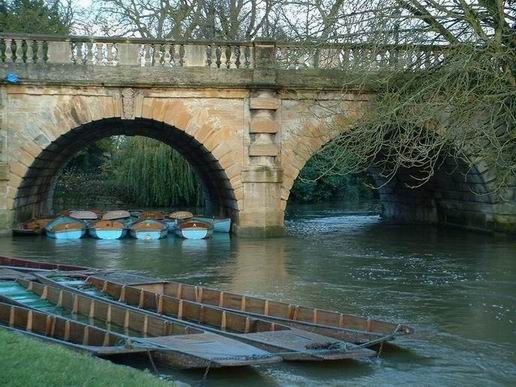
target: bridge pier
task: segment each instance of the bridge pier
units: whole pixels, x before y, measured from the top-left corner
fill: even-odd
[[[239,221],[235,231],[238,236],[245,237],[276,237],[284,235],[284,212],[281,206],[281,188],[282,170],[278,168],[257,165],[246,168],[242,174],[243,192],[244,196],[242,209],[239,213]]]

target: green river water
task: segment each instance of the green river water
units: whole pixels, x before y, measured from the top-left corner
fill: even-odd
[[[204,370],[190,371],[160,370],[162,376],[194,385],[215,386],[516,386],[516,237],[490,235],[448,228],[439,229],[428,226],[410,226],[385,224],[375,215],[352,215],[330,207],[320,208],[313,207],[289,209],[286,224],[288,233],[284,238],[249,240],[218,233],[210,240],[183,240],[172,237],[157,241],[142,241],[131,239],[112,241],[85,239],[74,241],[58,241],[40,237],[0,237],[0,254],[10,256],[115,269],[134,270],[144,274],[305,305],[357,314],[412,325],[418,333],[383,349],[379,357],[365,361],[311,362],[294,362],[236,369],[210,370],[203,381]],[[134,364],[141,367],[151,367],[144,364]]]

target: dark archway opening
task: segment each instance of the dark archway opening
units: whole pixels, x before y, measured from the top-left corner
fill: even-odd
[[[170,146],[180,153],[188,162],[199,178],[202,183],[205,201],[204,210],[207,214],[233,217],[237,207],[235,197],[228,178],[219,163],[205,147],[191,136],[173,126],[147,119],[123,120],[119,118],[112,118],[92,122],[73,129],[55,140],[36,158],[28,170],[19,187],[15,201],[15,220],[19,221],[52,213],[54,190],[60,172],[73,157],[78,152],[86,146],[107,137],[124,135],[129,136],[142,136],[152,138]]]
[[[370,214],[376,212],[381,215],[382,220],[390,223],[451,225],[469,229],[490,230],[492,226],[494,211],[498,198],[489,188],[490,175],[489,170],[479,170],[468,165],[462,160],[449,156],[440,160],[434,173],[428,179],[415,169],[399,168],[394,175],[384,174],[384,170],[373,165],[362,173],[348,174],[339,174],[328,170],[329,166],[319,159],[319,154],[310,159],[301,171],[292,188],[287,209],[287,213],[300,202],[319,205],[323,202],[342,213],[365,213]],[[376,165],[385,165],[382,161]]]

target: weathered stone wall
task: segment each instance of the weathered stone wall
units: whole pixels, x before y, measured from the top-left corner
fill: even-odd
[[[60,159],[61,163],[56,164],[49,158],[47,165],[39,164],[40,174],[54,176],[63,165],[74,154],[67,154],[67,147],[50,151],[57,139],[71,131],[79,130],[84,125],[116,117],[128,120],[143,118],[175,127],[192,137],[199,143],[217,160],[231,184],[235,198],[242,198],[241,174],[244,157],[244,126],[249,119],[246,104],[248,94],[247,90],[216,91],[207,89],[191,91],[185,90],[172,90],[93,87],[86,88],[20,86],[14,85],[5,87],[1,133],[7,145],[2,152],[3,172],[2,180],[4,220],[2,224],[5,229],[13,219],[13,209],[16,198],[18,206],[25,205],[24,199],[29,203],[37,188],[22,196],[17,189],[36,159],[45,151]],[[81,137],[81,144],[69,144],[73,149],[112,133],[104,134],[93,126],[91,134],[86,132]]]
[[[191,63],[192,67],[124,65],[124,51],[117,66],[70,64],[68,58],[55,56],[53,63],[6,63],[0,70],[1,80],[9,72],[15,72],[21,80],[16,84],[0,83],[0,231],[9,232],[13,222],[44,214],[50,210],[54,184],[59,171],[74,154],[88,143],[116,134],[147,135],[176,147],[199,172],[213,198],[217,210],[233,217],[236,232],[243,236],[273,236],[283,234],[284,213],[292,186],[300,171],[317,150],[337,133],[333,122],[338,121],[338,130],[345,130],[359,121],[374,95],[374,88],[350,89],[343,95],[339,84],[352,84],[353,72],[312,69],[301,71],[274,68],[275,46],[268,41],[254,44],[253,67],[234,69],[234,62],[226,67],[203,67],[203,58]],[[511,186],[502,198],[487,194],[497,174],[486,167],[479,167],[473,171],[439,171],[430,183],[414,191],[406,187],[411,172],[403,171],[380,190],[385,218],[400,221],[454,224],[476,229],[516,232],[516,188]],[[376,171],[370,172],[382,183]]]

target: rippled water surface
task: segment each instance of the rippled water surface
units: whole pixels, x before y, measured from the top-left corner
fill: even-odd
[[[203,382],[204,371],[184,371],[162,370],[164,376],[194,385],[217,386],[372,386],[376,385],[497,386],[516,385],[516,239],[512,237],[494,236],[451,229],[437,229],[426,226],[386,225],[375,215],[350,215],[340,210],[311,208],[307,209],[289,209],[286,238],[247,240],[220,234],[207,241],[182,240],[172,237],[158,241],[140,241],[129,239],[118,241],[101,241],[89,239],[74,241],[57,241],[44,238],[10,237],[0,238],[0,254],[28,258],[100,267],[136,270],[149,275],[175,279],[192,284],[199,284],[311,306],[348,312],[413,325],[418,332],[414,337],[397,341],[395,346],[384,347],[379,358],[367,361],[283,363],[265,366],[223,370],[210,370]]]

